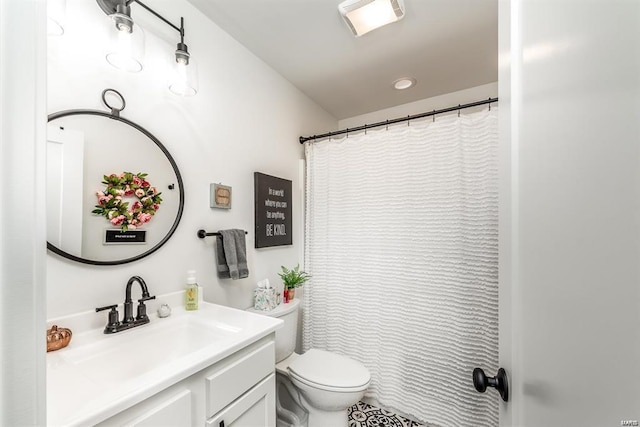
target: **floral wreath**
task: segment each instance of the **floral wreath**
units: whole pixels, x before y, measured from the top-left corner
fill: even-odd
[[[134,174],[130,172],[124,172],[119,175],[113,174],[103,176],[102,184],[106,185],[105,190],[96,192],[98,203],[92,213],[104,216],[114,226],[119,226],[123,232],[141,227],[149,221],[159,208],[162,201],[160,194],[146,179],[148,174],[144,173]],[[122,201],[125,196],[133,196],[139,199],[129,206],[129,202]]]

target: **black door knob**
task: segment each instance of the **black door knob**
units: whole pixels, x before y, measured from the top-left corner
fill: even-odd
[[[502,368],[499,369],[497,375],[494,377],[487,377],[481,368],[475,368],[473,372],[473,381],[475,389],[479,392],[482,393],[486,391],[487,387],[492,387],[497,388],[504,402],[508,401],[509,394],[508,391],[508,381],[506,371]]]

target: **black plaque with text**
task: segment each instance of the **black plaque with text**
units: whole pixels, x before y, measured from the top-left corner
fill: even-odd
[[[292,181],[272,176],[257,172],[254,172],[255,221],[255,248],[286,245],[292,245],[292,209],[291,205],[292,197]]]
[[[142,230],[132,230],[122,231],[118,229],[106,229],[105,232],[105,239],[104,244],[146,244],[146,231]]]

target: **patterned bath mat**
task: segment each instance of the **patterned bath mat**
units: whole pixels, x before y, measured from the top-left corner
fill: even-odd
[[[427,426],[400,416],[384,409],[373,406],[363,402],[359,402],[350,408],[349,409],[349,427],[427,427]]]

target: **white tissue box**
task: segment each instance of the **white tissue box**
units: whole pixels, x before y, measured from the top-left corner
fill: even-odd
[[[275,288],[259,288],[254,290],[254,308],[257,310],[268,311],[272,310],[277,307],[278,303]]]

